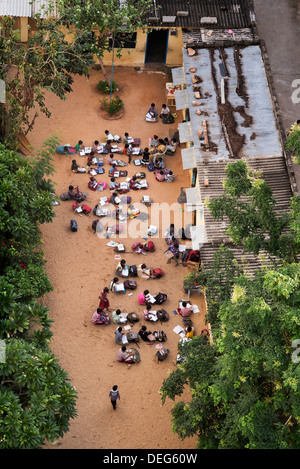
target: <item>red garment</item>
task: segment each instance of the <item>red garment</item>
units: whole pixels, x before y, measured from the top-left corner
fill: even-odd
[[[190,316],[191,312],[191,309],[187,307],[182,307],[184,308],[178,308],[178,311],[181,316],[186,317]]]
[[[102,310],[107,309],[108,309],[110,305],[109,300],[108,300],[106,292],[105,293],[104,290],[100,293],[102,294],[99,297],[100,299],[99,308],[101,308]]]

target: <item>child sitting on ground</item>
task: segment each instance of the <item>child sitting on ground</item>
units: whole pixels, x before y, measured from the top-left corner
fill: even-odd
[[[119,185],[116,181],[114,177],[111,177],[110,183],[109,185],[109,189],[114,192],[119,189]]]
[[[172,171],[169,171],[165,176],[165,180],[170,183],[174,181],[175,177],[175,176]]]
[[[78,153],[82,148],[83,150],[84,146],[82,140],[79,140],[77,144],[75,146],[75,151]]]

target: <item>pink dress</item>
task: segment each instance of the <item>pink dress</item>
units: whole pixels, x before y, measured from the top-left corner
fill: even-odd
[[[143,292],[139,294],[138,297],[138,301],[140,305],[146,305],[146,302],[144,293]]]
[[[101,295],[99,297],[100,299],[99,308],[103,309],[101,310],[108,309],[110,305],[109,301],[107,297],[107,293],[103,291],[102,290]]]

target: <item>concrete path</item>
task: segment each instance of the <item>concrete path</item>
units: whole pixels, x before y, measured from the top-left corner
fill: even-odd
[[[293,123],[300,118],[300,8],[300,0],[254,0],[254,4],[258,34],[260,39],[264,39],[269,59],[275,88],[282,117],[284,127],[287,131]],[[299,194],[300,188],[300,165],[293,165]]]

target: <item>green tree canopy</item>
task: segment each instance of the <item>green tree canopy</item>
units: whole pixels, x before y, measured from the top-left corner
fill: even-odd
[[[53,185],[47,177],[52,174],[53,168],[51,158],[57,143],[57,138],[52,136],[32,158],[25,158],[0,144],[0,313],[0,345],[5,345],[5,360],[0,346],[0,448],[27,449],[37,448],[43,445],[46,440],[52,440],[63,435],[68,430],[70,419],[76,416],[75,402],[77,395],[66,374],[60,367],[49,347],[52,334],[48,308],[42,304],[41,298],[53,289],[44,269],[45,261],[39,225],[51,222],[54,216],[53,203],[56,198]]]
[[[68,93],[72,91],[73,74],[88,74],[89,67],[94,63],[93,53],[89,52],[86,46],[91,36],[91,31],[81,31],[75,35],[72,41],[68,41],[62,28],[57,23],[57,19],[50,17],[46,19],[37,19],[37,30],[30,33],[27,44],[19,43],[19,31],[13,29],[14,21],[12,17],[1,17],[0,24],[2,33],[0,37],[0,60],[2,64],[0,71],[0,78],[6,82],[6,104],[0,104],[0,137],[3,142],[12,149],[16,149],[16,138],[21,131],[26,132],[31,129],[39,111],[50,117],[51,114],[45,102],[45,89],[55,93],[59,98],[64,99]]]
[[[214,333],[214,344],[205,343],[202,336],[197,336],[183,345],[178,345],[182,357],[177,369],[164,381],[161,391],[163,403],[167,397],[172,399],[181,395],[185,386],[190,386],[192,398],[189,402],[178,401],[172,409],[172,418],[174,429],[182,439],[197,434],[199,448],[204,449],[263,449],[300,448],[299,430],[300,400],[300,366],[292,360],[292,341],[300,335],[299,304],[300,264],[291,264],[274,271],[260,272],[254,280],[241,275],[235,279],[231,297],[223,302],[218,312],[219,324]]]
[[[287,150],[290,151],[293,156],[294,161],[296,164],[300,164],[300,130],[299,125],[295,125],[292,129],[288,136],[286,141],[286,145],[285,145]]]
[[[222,220],[227,217],[229,224],[227,232],[235,244],[243,246],[246,251],[251,252],[258,256],[260,251],[264,251],[271,255],[290,261],[294,261],[299,251],[299,243],[294,235],[290,233],[291,221],[293,216],[292,212],[279,214],[277,210],[277,204],[270,188],[257,172],[251,171],[245,161],[240,160],[225,167],[226,178],[224,184],[224,192],[221,196],[207,201],[207,205],[215,219]]]

